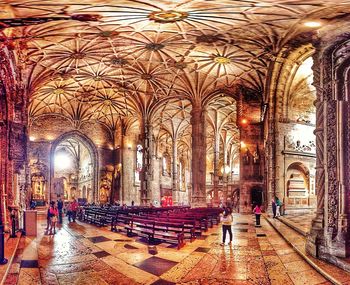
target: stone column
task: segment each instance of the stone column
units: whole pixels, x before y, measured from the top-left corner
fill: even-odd
[[[127,126],[123,124],[121,132],[122,137],[121,140],[121,166],[122,164],[121,171],[121,182],[120,201],[130,206],[132,199],[136,204],[140,203],[139,195],[136,191],[135,181],[136,161],[137,146],[137,142],[135,139],[136,134],[132,132],[127,132]]]
[[[225,141],[223,149],[224,147],[223,168],[223,200],[225,204],[227,204],[228,180],[228,176],[226,172],[227,160],[227,144]]]
[[[343,257],[347,257],[350,253],[349,238],[349,230],[347,198],[347,189],[349,189],[349,181],[347,178],[349,169],[348,165],[349,161],[349,155],[348,146],[349,142],[348,137],[349,136],[348,123],[349,118],[348,116],[349,106],[348,102],[344,101],[337,101],[337,145],[338,149],[337,156],[337,167],[338,173],[337,177],[338,183],[337,182],[338,188],[338,219],[337,234],[333,248],[332,252],[337,256]]]
[[[310,233],[307,238],[306,250],[315,257],[318,257],[319,253],[319,246],[324,238],[323,227],[324,229],[324,217],[325,179],[324,156],[325,147],[324,142],[324,125],[325,111],[324,104],[319,98],[315,101],[316,111],[316,127],[314,131],[316,138],[316,173],[315,190],[317,198],[317,210],[315,219],[312,222],[312,227]]]
[[[205,116],[206,118],[205,110],[198,104],[197,106],[193,106],[191,113],[192,137],[192,197],[191,202],[192,206],[197,207],[206,206],[206,139]]]
[[[121,183],[121,187],[120,198],[121,204],[125,203],[126,201],[126,192],[128,187],[128,183],[127,182],[130,175],[130,173],[128,173],[130,169],[130,167],[127,167],[127,156],[128,158],[127,149],[127,145],[128,143],[126,135],[123,132],[122,134],[121,153],[121,160],[122,168],[121,173],[122,171]]]
[[[219,164],[220,144],[220,133],[216,130],[215,129],[214,140],[214,186],[214,197],[213,201],[215,206],[219,204],[219,198],[218,194],[219,190]]]
[[[151,182],[153,178],[152,154],[153,150],[153,131],[152,126],[148,118],[144,118],[142,129],[143,151],[143,167],[141,181],[141,205],[145,205],[149,204],[150,200]]]
[[[176,137],[173,138],[172,149],[172,195],[173,203],[175,206],[178,202],[179,196],[178,189],[179,191],[178,182],[178,178],[177,159],[177,141]]]

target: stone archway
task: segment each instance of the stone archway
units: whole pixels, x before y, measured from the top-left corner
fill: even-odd
[[[96,148],[93,142],[86,136],[78,131],[73,131],[64,134],[57,138],[52,144],[50,152],[50,195],[49,200],[56,197],[54,192],[53,194],[54,183],[55,167],[54,159],[55,161],[55,153],[59,145],[64,142],[68,140],[73,140],[82,145],[86,148],[88,152],[91,157],[91,181],[89,181],[89,185],[91,185],[92,189],[92,193],[91,202],[96,202],[98,197],[98,183],[99,179],[98,164],[98,153]],[[78,181],[81,179],[78,174],[78,177],[72,177]],[[81,191],[76,191],[76,194],[84,192]],[[86,185],[80,185],[83,187]]]

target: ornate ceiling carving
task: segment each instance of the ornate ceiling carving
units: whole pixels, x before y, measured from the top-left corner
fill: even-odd
[[[326,25],[349,10],[350,4],[344,2],[335,5],[334,1],[268,0],[263,1],[249,0],[225,0],[217,1],[203,0],[175,1],[125,0],[121,1],[103,0],[70,0],[54,3],[50,0],[8,0],[0,2],[1,18],[50,17],[62,17],[60,21],[51,21],[37,25],[5,29],[6,33],[16,40],[18,59],[23,69],[31,95],[30,114],[32,118],[49,113],[57,113],[67,117],[79,126],[79,121],[96,120],[114,130],[121,118],[148,114],[158,106],[161,110],[169,107],[158,102],[177,101],[186,99],[191,105],[209,101],[214,92],[223,88],[230,89],[237,85],[244,86],[255,102],[262,99],[269,64],[286,44],[300,35],[315,30],[302,25],[307,20],[321,19]],[[83,22],[90,17],[98,21]]]

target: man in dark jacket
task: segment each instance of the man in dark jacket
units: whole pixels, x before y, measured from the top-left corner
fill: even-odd
[[[276,200],[275,199],[277,198],[273,198],[271,203],[272,203],[273,218],[276,218],[276,214],[277,210]]]
[[[62,224],[63,222],[63,203],[62,198],[59,198],[59,201],[57,202],[57,206],[59,214],[59,223]]]

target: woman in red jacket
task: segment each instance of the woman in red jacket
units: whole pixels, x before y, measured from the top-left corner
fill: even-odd
[[[254,213],[256,217],[256,227],[261,227],[260,222],[260,218],[262,213],[261,208],[261,206],[260,205],[256,205],[254,209],[253,210]]]

